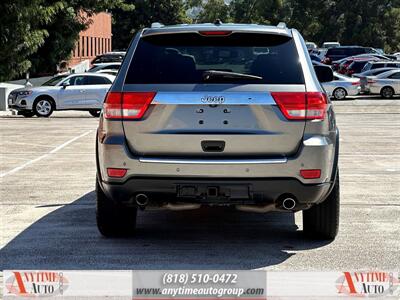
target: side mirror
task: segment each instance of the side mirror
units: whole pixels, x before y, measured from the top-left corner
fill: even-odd
[[[69,86],[71,85],[67,82],[63,82],[61,85],[63,89],[64,89]]]
[[[318,79],[321,83],[333,81],[334,77],[331,67],[327,66],[318,65],[314,65],[314,69],[316,73]]]

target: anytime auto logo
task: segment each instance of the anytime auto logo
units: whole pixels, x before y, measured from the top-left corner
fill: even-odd
[[[62,272],[46,271],[17,271],[8,273],[10,274],[5,280],[5,286],[9,295],[39,297],[47,296],[62,295],[64,291],[68,288],[69,283],[67,279]]]
[[[349,296],[375,297],[387,295],[393,295],[395,291],[399,285],[398,273],[396,278],[395,273],[383,272],[343,272],[343,275],[338,278],[336,282],[337,292],[344,295]]]

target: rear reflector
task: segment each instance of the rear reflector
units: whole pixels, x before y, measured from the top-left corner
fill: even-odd
[[[121,178],[125,176],[127,172],[127,169],[113,168],[107,168],[107,173],[109,177],[117,178]]]
[[[326,94],[318,92],[272,92],[271,94],[284,116],[289,120],[305,120],[324,119],[327,105],[327,99]]]
[[[148,107],[154,98],[156,93],[154,92],[109,92],[106,97],[104,105],[104,115],[106,119],[138,119],[142,118]]]
[[[321,170],[319,169],[307,169],[309,170],[304,169],[299,171],[302,178],[307,179],[315,179],[320,178],[321,174]]]
[[[233,33],[231,32],[233,31],[199,31],[200,34],[204,36],[227,36]]]

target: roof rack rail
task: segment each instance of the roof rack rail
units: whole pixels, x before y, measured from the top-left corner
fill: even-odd
[[[285,22],[279,22],[277,26],[279,28],[283,29],[287,29],[287,26]]]
[[[164,24],[157,22],[155,22],[151,24],[151,28],[160,28],[164,27]]]

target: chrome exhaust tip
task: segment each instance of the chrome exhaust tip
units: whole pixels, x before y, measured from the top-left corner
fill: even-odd
[[[145,207],[149,202],[148,196],[144,194],[137,194],[135,198],[136,204],[141,207]]]
[[[296,201],[292,198],[288,197],[289,198],[285,198],[282,202],[282,207],[286,210],[292,210],[294,209],[296,205]]]

